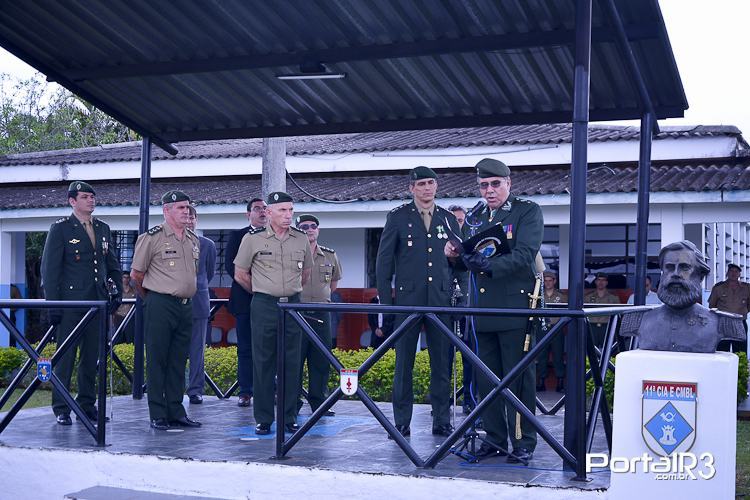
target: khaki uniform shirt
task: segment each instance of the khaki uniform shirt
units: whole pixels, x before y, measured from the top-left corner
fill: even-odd
[[[547,295],[543,290],[545,304],[560,303],[567,303],[567,295],[556,289],[554,289],[551,295]],[[547,321],[550,326],[554,325],[561,319],[558,317],[547,317]]]
[[[165,222],[140,235],[136,243],[132,264],[132,268],[145,274],[142,287],[148,290],[181,298],[191,298],[195,295],[197,288],[197,269],[200,250],[198,236],[186,228],[182,242],[178,239],[173,229]]]
[[[243,238],[234,261],[235,266],[251,270],[252,288],[254,293],[263,293],[277,297],[286,297],[302,292],[302,276],[303,270],[312,268],[313,264],[312,254],[306,233],[291,226],[284,240],[279,240],[270,225],[266,228],[261,228],[248,232]]]
[[[302,294],[302,302],[330,302],[331,290],[331,282],[339,281],[342,275],[339,260],[334,250],[317,244],[317,248],[313,258],[313,267],[310,279],[303,287]]]
[[[598,297],[596,291],[584,296],[584,303],[593,304],[614,304],[619,305],[621,303],[618,297],[608,292],[602,298]],[[607,324],[609,320],[610,316],[593,316],[589,318],[589,322],[593,324]]]
[[[739,282],[739,287],[732,289],[728,281],[723,281],[713,286],[708,302],[710,308],[716,308],[723,311],[742,315],[745,320],[750,307],[750,284],[743,282]]]

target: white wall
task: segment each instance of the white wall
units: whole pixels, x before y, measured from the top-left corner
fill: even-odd
[[[319,242],[321,245],[333,248],[336,252],[339,258],[343,272],[342,280],[338,283],[341,288],[366,288],[365,246],[365,234],[366,230],[363,228],[353,229],[327,229],[323,226],[320,233]]]

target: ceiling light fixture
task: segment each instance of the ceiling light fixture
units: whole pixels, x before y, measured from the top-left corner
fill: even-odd
[[[316,62],[312,63],[304,63],[300,65],[300,73],[282,74],[276,75],[276,78],[280,80],[315,80],[338,79],[342,79],[346,77],[346,73],[329,73],[326,67],[323,63]]]

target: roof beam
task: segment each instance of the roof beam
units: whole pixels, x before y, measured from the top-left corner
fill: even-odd
[[[299,65],[312,62],[331,63],[426,56],[439,54],[512,50],[573,45],[574,39],[574,30],[557,30],[546,32],[519,33],[485,36],[479,36],[456,39],[425,40],[413,42],[397,42],[391,44],[335,48],[276,54],[270,54],[182,61],[167,61],[94,67],[79,69],[73,68],[63,69],[59,72],[72,81],[129,78],[243,70]],[[632,41],[659,37],[658,24],[646,25],[641,24],[626,27],[627,36]],[[594,43],[616,42],[616,36],[608,26],[593,29],[592,36]]]

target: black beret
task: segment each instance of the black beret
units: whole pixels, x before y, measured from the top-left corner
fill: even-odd
[[[170,203],[174,203],[184,201],[190,202],[189,196],[183,192],[179,190],[171,190],[166,192],[162,195],[161,200],[162,204]]]
[[[729,263],[727,267],[727,270],[734,268],[741,272],[742,270],[742,268],[738,265],[733,263]]]
[[[510,177],[510,170],[502,161],[486,158],[481,160],[476,164],[477,174],[479,178],[498,177]]]
[[[318,218],[313,215],[309,214],[300,214],[296,219],[296,226],[299,226],[301,223],[306,222],[313,222],[319,226],[320,224]]]
[[[603,278],[608,280],[608,276],[606,273],[602,272],[597,272],[595,276],[596,279]]]
[[[431,178],[432,179],[437,179],[437,175],[433,170],[428,167],[424,166],[418,166],[410,171],[410,180],[414,181]]]
[[[91,185],[83,181],[74,181],[69,184],[68,190],[68,195],[71,197],[76,197],[78,192],[87,192],[95,195],[95,191],[93,189]]]
[[[288,202],[293,202],[292,197],[288,194],[284,192],[273,192],[268,195],[267,200],[267,204],[269,205]]]

